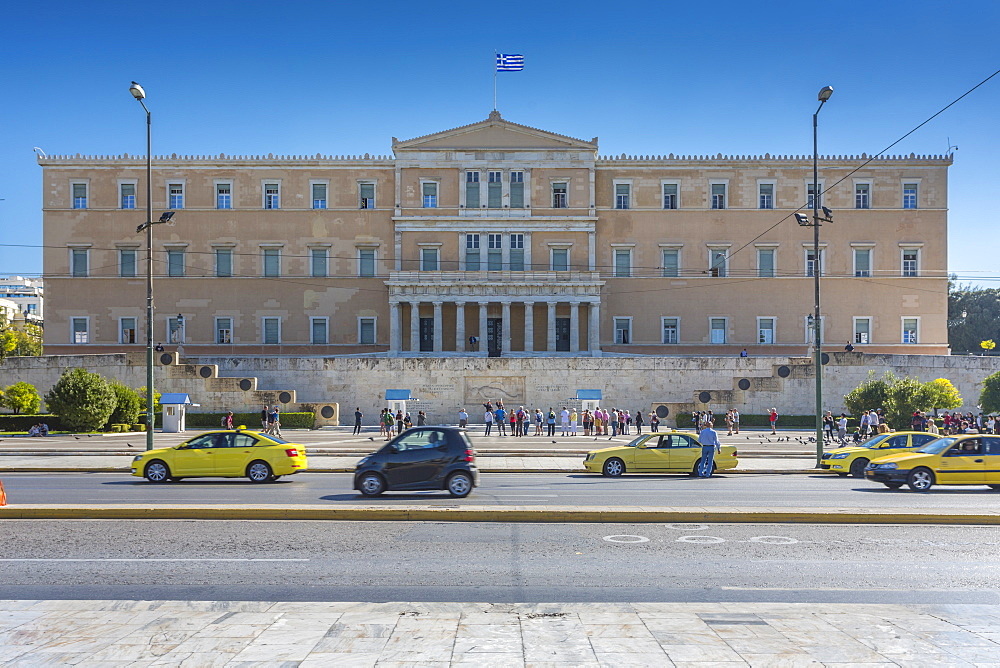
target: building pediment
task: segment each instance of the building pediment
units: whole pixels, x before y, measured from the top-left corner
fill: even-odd
[[[393,151],[454,150],[458,149],[507,150],[539,149],[550,150],[597,150],[597,136],[589,142],[504,120],[497,111],[493,111],[487,119],[483,121],[407,140],[399,140],[393,137]]]

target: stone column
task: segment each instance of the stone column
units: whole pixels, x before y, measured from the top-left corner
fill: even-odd
[[[411,353],[419,352],[420,348],[419,341],[419,302],[411,301],[410,304],[410,349]]]
[[[524,350],[527,352],[533,352],[534,331],[533,318],[534,302],[530,301],[526,301],[524,307],[524,321],[525,319],[524,332],[525,341]]]
[[[461,353],[465,351],[465,302],[456,302],[456,352]]]
[[[390,314],[389,318],[390,334],[389,356],[397,356],[401,348],[401,326],[399,308],[399,303],[395,301],[390,301]]]
[[[402,232],[395,232],[394,235],[395,271],[402,271]]]
[[[479,350],[481,356],[488,356],[487,333],[487,312],[488,302],[479,302],[480,311],[479,312]]]
[[[501,301],[502,309],[502,332],[500,349],[510,351],[510,334],[511,330],[510,325],[510,313],[511,301]]]
[[[588,267],[589,271],[596,271],[596,232],[590,231],[588,234]]]
[[[557,302],[553,301],[546,302],[548,307],[547,330],[547,348],[548,352],[554,352],[556,349],[556,308]]]
[[[592,356],[601,356],[601,352],[599,338],[600,314],[600,302],[591,302],[589,306],[589,324],[588,333],[589,343],[588,347]]]
[[[570,351],[574,353],[579,352],[579,333],[579,306],[580,302],[575,301],[571,302],[570,327]]]
[[[433,303],[433,350],[436,354],[442,351],[443,331],[442,333],[443,326],[442,309],[443,301],[434,301]]]

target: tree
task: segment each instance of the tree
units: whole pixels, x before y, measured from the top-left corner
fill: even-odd
[[[42,344],[41,327],[33,323],[24,322],[19,326],[10,323],[5,314],[0,314],[0,359],[10,356],[39,356],[42,352]]]
[[[979,404],[982,411],[986,413],[995,413],[1000,412],[1000,372],[996,372],[983,380],[983,390],[980,396]]]
[[[38,411],[40,404],[40,398],[35,387],[28,383],[22,381],[14,384],[5,389],[3,393],[2,402],[5,407],[9,408],[15,413],[34,414]]]
[[[948,379],[940,378],[926,384],[929,395],[931,406],[934,410],[936,416],[938,409],[949,410],[958,408],[962,406],[963,400],[955,386]]]
[[[894,429],[908,429],[913,412],[927,410],[933,407],[933,390],[915,378],[899,378],[887,370],[881,379],[875,379],[874,372],[870,371],[867,379],[844,397],[845,405],[853,415],[858,415],[864,410],[883,408],[886,422]]]
[[[979,289],[969,285],[958,285],[953,280],[949,282],[948,315],[948,331],[949,345],[955,353],[982,353],[980,343],[985,340],[1000,340],[1000,288]]]
[[[116,405],[108,420],[109,424],[127,424],[131,425],[136,423],[140,412],[142,408],[142,400],[136,391],[117,381],[111,381],[109,384],[116,397]]]
[[[50,411],[59,416],[63,425],[73,431],[93,431],[106,424],[116,405],[116,395],[104,378],[97,374],[88,372],[84,369],[78,368],[65,371],[59,380],[45,396],[45,401]]]
[[[867,379],[844,397],[845,406],[852,415],[857,416],[864,411],[885,407],[889,393],[889,383],[885,378],[877,379],[873,371],[869,371]],[[887,371],[887,377],[895,378]]]

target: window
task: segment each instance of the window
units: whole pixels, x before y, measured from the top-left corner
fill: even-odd
[[[372,277],[376,276],[376,250],[372,248],[363,248],[359,250],[359,276],[364,277]]]
[[[328,344],[328,317],[310,317],[310,342],[314,345],[324,345]]]
[[[119,328],[120,334],[120,338],[119,342],[123,344],[133,344],[137,342],[136,318],[132,317],[124,317],[119,319],[120,324]]]
[[[487,208],[501,208],[502,204],[502,172],[498,171],[488,171],[487,204]]]
[[[368,317],[358,318],[358,340],[359,344],[375,345],[376,341],[376,318]]]
[[[757,323],[758,333],[757,342],[760,344],[770,344],[774,343],[774,336],[775,322],[774,318],[757,318]]]
[[[726,318],[710,318],[710,340],[712,344],[723,344],[727,343],[727,322]]]
[[[175,277],[181,277],[185,275],[185,251],[182,249],[167,249],[167,262],[168,276]]]
[[[510,246],[509,255],[509,269],[512,271],[525,271],[524,246],[524,234],[518,233],[509,235],[509,242]]]
[[[919,250],[914,248],[902,250],[902,277],[914,277],[918,276],[919,268],[918,264],[919,254]]]
[[[614,277],[631,277],[632,253],[632,249],[615,248],[614,251]]]
[[[327,209],[327,193],[328,185],[325,183],[313,183],[311,187],[312,193],[312,209]]]
[[[680,249],[662,249],[662,277],[678,277],[680,269]]]
[[[359,183],[359,209],[374,209],[376,205],[375,200],[375,183]]]
[[[711,186],[711,209],[726,209],[726,192],[727,184],[723,183],[713,183]]]
[[[310,275],[313,277],[324,277],[328,276],[328,250],[325,248],[310,248]]]
[[[567,208],[568,204],[568,194],[567,189],[568,183],[563,182],[552,183],[552,208]]]
[[[916,183],[903,183],[903,193],[902,208],[907,209],[914,209],[918,208],[917,204],[918,184]]]
[[[854,277],[871,277],[871,248],[854,248]]]
[[[816,258],[813,249],[806,249],[806,275],[811,277],[815,275],[814,273],[816,269]],[[819,255],[819,267],[820,275],[822,275],[824,263],[824,250],[820,248]]]
[[[215,273],[217,277],[231,277],[233,270],[233,250],[230,248],[215,248]]]
[[[170,183],[168,186],[168,208],[173,209],[180,209],[184,208],[184,184],[180,183]]]
[[[551,262],[550,266],[552,271],[569,271],[569,248],[553,248],[551,251]]]
[[[465,254],[465,271],[478,271],[481,269],[480,252],[480,234],[465,234],[466,249]]]
[[[421,271],[438,271],[438,266],[439,250],[436,248],[421,248]]]
[[[871,319],[867,317],[855,317],[854,319],[853,334],[854,332],[853,339],[854,343],[863,344],[871,343]]]
[[[466,172],[466,208],[480,208],[480,173],[477,171]]]
[[[216,183],[216,208],[222,210],[232,209],[232,183]]]
[[[510,186],[510,208],[524,208],[525,204],[524,195],[524,171],[511,171],[509,176]]]
[[[263,344],[280,344],[280,318],[276,317],[264,317],[262,320],[262,324]]]
[[[122,183],[119,185],[120,197],[120,209],[135,209],[136,205],[136,183]]]
[[[712,277],[726,277],[728,272],[728,248],[716,248],[714,249],[709,249],[710,259],[710,265],[709,272]]]
[[[215,340],[217,344],[232,344],[232,318],[226,317],[217,317],[215,320],[215,331],[216,333]]]
[[[88,209],[88,184],[84,183],[74,183],[71,185],[72,195],[72,209]]]
[[[281,272],[280,262],[281,258],[281,248],[262,248],[263,274],[266,277],[275,277],[280,276]]]
[[[663,193],[663,209],[678,209],[678,184],[674,183],[665,183],[662,185]]]
[[[807,196],[807,202],[806,207],[810,209],[814,209],[814,194],[815,184],[811,182],[806,184]],[[823,185],[821,182],[819,185],[820,194],[817,208],[822,205],[823,201],[822,199],[823,195]]]
[[[438,204],[438,183],[434,182],[422,182],[422,206],[425,208],[437,208]]]
[[[502,234],[488,234],[487,263],[487,270],[492,271],[497,271],[502,269]]]
[[[615,185],[615,209],[629,209],[630,207],[631,184],[626,184],[620,183]]]
[[[855,183],[855,209],[870,209],[870,184],[866,183]]]
[[[137,251],[134,249],[119,249],[119,275],[122,277],[135,277],[137,274]]]
[[[918,332],[919,318],[902,318],[902,343],[915,344],[918,342]]]
[[[771,278],[775,277],[775,248],[757,248],[757,259],[758,277],[765,278]]]
[[[614,317],[615,337],[615,344],[629,344],[631,341],[630,327],[631,329],[631,317]]]
[[[71,250],[71,273],[73,277],[87,277],[89,274],[89,249],[75,248]]]
[[[662,342],[665,344],[675,344],[679,343],[679,319],[675,317],[664,317],[662,320]]]
[[[280,209],[280,183],[264,183],[264,209]]]
[[[183,344],[182,320],[175,317],[169,317],[167,320],[167,341],[172,344]]]
[[[89,344],[89,319],[86,317],[73,317],[71,320],[71,328],[72,342],[76,344]]]
[[[762,183],[758,185],[759,193],[759,209],[774,209],[774,184],[768,183]]]

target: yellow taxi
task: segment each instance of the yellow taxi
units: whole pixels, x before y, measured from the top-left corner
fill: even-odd
[[[241,428],[233,430],[221,430],[204,433],[170,448],[155,449],[136,456],[131,465],[132,475],[145,478],[152,483],[161,483],[191,477],[246,477],[253,483],[272,482],[285,475],[291,475],[307,469],[307,459],[304,446],[286,441],[280,438]]]
[[[928,491],[934,484],[949,485],[987,485],[994,489],[1000,489],[1000,436],[965,434],[960,436],[941,437],[912,452],[874,459],[866,468],[866,477],[870,480],[882,483],[891,489],[899,489],[904,483],[913,491]]]
[[[695,434],[673,431],[640,435],[625,445],[600,449],[589,452],[584,461],[586,471],[598,473],[611,477],[618,477],[625,473],[684,473],[697,475],[697,468],[701,458],[701,444]],[[715,454],[713,471],[735,468],[738,464],[736,447],[732,446],[721,446],[722,453]]]
[[[923,446],[939,436],[925,432],[903,431],[879,434],[856,446],[838,448],[823,453],[820,468],[837,474],[842,477],[849,474],[862,479],[865,475],[865,468],[872,459],[909,451]]]

